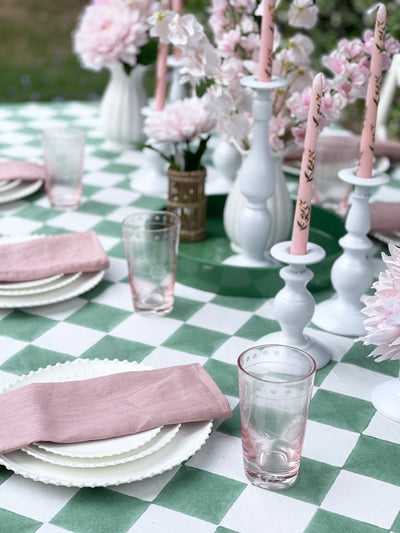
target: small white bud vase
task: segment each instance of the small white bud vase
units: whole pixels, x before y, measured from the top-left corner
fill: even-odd
[[[227,258],[224,262],[232,265],[254,267],[263,267],[270,266],[275,263],[265,252],[271,229],[271,215],[267,207],[267,200],[275,193],[275,166],[270,152],[268,140],[269,123],[272,113],[271,91],[287,86],[287,81],[281,78],[274,77],[268,82],[257,81],[254,76],[249,76],[242,79],[241,83],[256,90],[256,94],[253,104],[253,117],[254,121],[251,147],[239,171],[240,190],[245,199],[245,203],[239,214],[239,237],[242,249],[240,254]]]
[[[207,167],[207,173],[206,192],[208,195],[219,194],[227,194],[231,191],[240,167],[242,163],[242,154],[234,144],[225,140],[218,138],[216,138],[214,142],[214,147],[211,159],[212,165]]]
[[[169,56],[167,60],[167,64],[170,68],[169,77],[170,79],[168,95],[168,101],[172,103],[183,99],[188,96],[187,86],[181,83],[181,76],[180,71],[183,65],[183,61],[175,58],[174,56]]]
[[[373,244],[367,236],[370,229],[370,214],[369,210],[370,188],[380,186],[390,181],[388,175],[374,171],[371,178],[362,178],[355,176],[356,168],[340,170],[339,175],[340,179],[354,186],[351,204],[346,220],[345,227],[347,232],[338,242],[343,249],[343,253],[334,263],[331,270],[331,282],[336,292],[333,297],[317,305],[312,322],[323,330],[341,335],[358,336],[365,334],[364,322],[365,318],[361,311],[363,307],[361,300],[362,296],[371,286],[373,278],[372,267],[367,255]]]
[[[108,66],[110,73],[110,78],[101,102],[100,113],[100,120],[101,128],[105,138],[105,144],[103,148],[116,151],[132,148],[132,143],[140,143],[144,142],[145,138],[143,131],[144,118],[141,111],[147,104],[148,99],[143,84],[143,76],[146,70],[145,66],[139,64],[134,67],[129,74],[126,73],[121,62],[117,62]]]
[[[266,253],[274,244],[284,241],[289,237],[292,226],[293,214],[293,203],[290,197],[283,169],[283,161],[286,155],[293,149],[289,148],[285,151],[279,154],[271,152],[271,154],[275,167],[275,192],[266,202],[267,208],[271,215],[271,227],[265,250]],[[237,178],[234,182],[226,200],[223,215],[223,220],[225,232],[230,242],[230,246],[234,252],[240,254],[242,250],[239,233],[239,219],[240,213],[245,203],[245,198],[241,193],[239,179]]]
[[[294,255],[290,253],[291,241],[286,241],[274,245],[271,249],[271,255],[279,262],[289,264],[280,270],[280,276],[286,284],[276,295],[274,301],[274,309],[276,318],[282,330],[265,336],[258,340],[258,344],[275,343],[292,346],[305,351],[315,359],[317,370],[327,365],[331,358],[331,354],[327,348],[315,339],[312,332],[305,334],[304,329],[310,321],[313,315],[315,307],[314,298],[306,286],[313,276],[312,270],[306,268],[306,264],[315,264],[325,258],[325,251],[319,246],[313,243],[308,243],[306,255]]]

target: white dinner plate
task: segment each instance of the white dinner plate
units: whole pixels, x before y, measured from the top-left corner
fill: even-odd
[[[147,443],[131,451],[124,453],[101,457],[82,458],[76,457],[69,457],[65,455],[61,455],[47,451],[38,445],[33,444],[22,449],[26,453],[43,461],[62,466],[81,468],[88,468],[110,466],[124,463],[140,459],[157,451],[170,442],[176,435],[180,428],[180,424],[163,426],[154,438]]]
[[[7,203],[26,197],[34,193],[41,188],[44,180],[39,180],[31,182],[21,182],[20,184],[8,191],[2,192],[0,190],[0,204]]]
[[[180,464],[185,461],[200,449],[207,439],[212,429],[212,421],[199,422],[182,424],[178,432],[171,441],[157,451],[139,459],[119,464],[101,467],[81,468],[56,465],[31,456],[20,450],[0,455],[0,464],[20,475],[27,478],[49,484],[79,487],[90,487],[116,485],[127,483],[155,476]],[[48,367],[21,377],[5,388],[2,392],[10,391],[29,383],[64,381],[82,379],[115,373],[149,368],[134,362],[105,359],[101,360],[78,359],[73,361]]]
[[[13,180],[4,180],[0,181],[0,192],[1,194],[14,188],[18,186],[22,183],[21,180],[17,179]]]
[[[43,293],[57,289],[65,286],[73,282],[80,277],[83,274],[80,272],[77,273],[69,274],[64,275],[64,274],[54,276],[48,279],[47,283],[42,280],[36,280],[42,282],[26,288],[16,288],[14,283],[10,288],[2,288],[6,286],[4,284],[0,286],[0,296],[17,296]]]
[[[96,286],[102,279],[106,271],[99,271],[101,272],[88,273],[84,273],[73,282],[63,287],[39,294],[17,295],[16,296],[10,295],[8,296],[0,295],[0,308],[5,308],[14,309],[41,306],[48,305],[64,301],[70,299],[86,292]]]

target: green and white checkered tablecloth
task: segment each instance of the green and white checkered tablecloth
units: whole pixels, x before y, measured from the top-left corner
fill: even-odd
[[[257,343],[259,338],[279,328],[273,314],[272,300],[222,296],[202,291],[177,283],[174,311],[166,317],[154,318],[138,316],[132,309],[121,231],[121,220],[137,209],[160,208],[164,202],[157,198],[140,195],[131,188],[130,179],[141,163],[141,155],[133,151],[114,153],[104,150],[99,124],[97,104],[71,103],[62,104],[0,106],[0,157],[41,161],[40,130],[48,126],[72,124],[87,128],[88,134],[82,205],[76,212],[64,213],[50,209],[43,189],[27,198],[0,206],[0,235],[95,230],[111,259],[111,265],[103,281],[90,292],[62,303],[25,310],[0,310],[0,387],[33,370],[78,358],[114,358],[148,363],[156,367],[197,362],[204,366],[230,400],[234,416],[217,426],[201,450],[180,466],[155,477],[134,483],[104,488],[72,488],[42,484],[22,477],[0,467],[0,533],[127,533],[210,533],[214,532],[267,533],[357,533],[400,532],[400,425],[378,415],[370,401],[371,392],[376,385],[399,374],[398,362],[377,363],[366,356],[372,351],[353,339],[317,331],[318,338],[332,348],[333,360],[327,367],[317,372],[299,478],[294,487],[282,492],[269,492],[248,484],[243,473],[241,450],[236,360],[241,351]],[[399,181],[394,180],[375,195],[380,199],[400,200]],[[327,295],[316,294],[317,301]]]

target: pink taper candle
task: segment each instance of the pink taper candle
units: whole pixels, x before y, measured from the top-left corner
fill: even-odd
[[[169,46],[160,39],[159,41],[157,57],[156,68],[156,78],[155,99],[155,103],[154,107],[156,111],[161,111],[164,109],[167,91],[167,75],[168,71],[167,64],[167,59],[169,50]],[[162,5],[162,10],[168,10],[170,7],[170,0],[163,0]]]
[[[312,92],[310,101],[302,160],[298,192],[293,225],[290,253],[294,255],[306,255],[307,249],[311,212],[311,202],[314,172],[314,165],[317,141],[319,132],[319,125],[321,113],[321,101],[323,96],[324,76],[320,73],[315,76],[312,86]]]
[[[382,68],[387,14],[385,6],[381,4],[377,11],[375,26],[373,48],[371,58],[370,69],[365,106],[365,114],[360,144],[360,151],[358,167],[356,173],[356,177],[367,178],[372,178],[374,152],[375,132],[378,106],[380,95],[380,87],[382,75]]]
[[[272,58],[274,34],[274,12],[276,0],[264,0],[264,8],[261,26],[261,40],[258,70],[258,81],[267,82],[271,81],[272,71]]]

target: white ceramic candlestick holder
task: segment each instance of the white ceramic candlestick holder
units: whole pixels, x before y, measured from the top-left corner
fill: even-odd
[[[310,334],[305,334],[304,329],[313,316],[315,305],[314,298],[307,288],[307,284],[313,277],[312,271],[305,266],[309,264],[313,264],[321,261],[325,256],[325,252],[319,245],[308,243],[306,255],[294,255],[290,253],[290,241],[274,244],[270,252],[277,261],[288,264],[280,270],[280,276],[286,284],[276,295],[274,301],[274,309],[276,318],[280,325],[281,331],[270,334],[259,339],[258,344],[275,343],[289,345],[304,350],[315,359],[317,370],[327,365],[331,358],[330,351]]]
[[[390,380],[382,383],[375,388],[372,393],[371,400],[378,412],[390,419],[396,422],[400,422],[400,376],[399,378]]]
[[[271,91],[287,86],[287,81],[281,78],[273,77],[271,82],[259,82],[253,75],[241,79],[242,84],[256,90],[256,95],[253,104],[253,115],[254,123],[251,147],[239,171],[240,190],[246,200],[240,214],[239,223],[239,233],[242,250],[240,254],[229,257],[224,263],[234,265],[252,267],[264,267],[274,265],[275,261],[265,253],[266,246],[271,228],[271,215],[265,202],[274,194],[275,186],[275,170],[274,163],[269,149],[268,138],[269,121],[272,113]]]
[[[168,198],[168,182],[166,169],[167,163],[156,150],[148,148],[143,148],[142,152],[143,158],[143,162],[140,169],[132,174],[131,181],[131,188],[143,194],[156,197],[164,198]],[[152,146],[165,154],[168,149],[168,145],[163,143],[152,143]],[[147,105],[142,111],[143,116],[148,116],[155,110]],[[147,144],[148,140],[144,143]]]
[[[171,55],[167,59],[167,66],[171,68],[169,73],[170,77],[170,81],[168,95],[168,101],[171,103],[181,100],[188,96],[187,86],[181,83],[181,76],[180,71],[183,65],[183,60],[178,59]]]
[[[345,228],[347,233],[338,241],[344,252],[333,264],[331,272],[331,281],[336,293],[332,298],[317,305],[313,319],[313,323],[322,329],[333,333],[352,336],[359,336],[365,334],[364,321],[366,317],[361,312],[363,305],[360,298],[371,286],[373,278],[372,267],[367,255],[373,245],[367,235],[370,229],[370,215],[369,211],[370,189],[388,182],[389,178],[386,174],[373,171],[373,178],[360,178],[355,175],[356,169],[352,169],[344,169],[339,172],[340,179],[347,183],[354,185],[351,204],[346,220]]]

